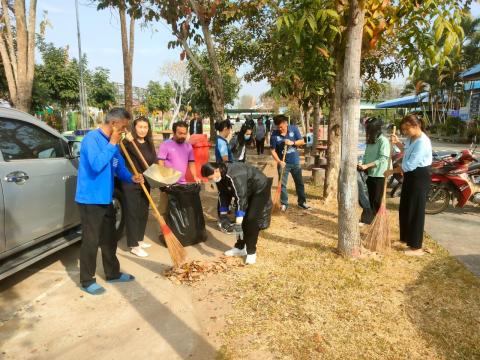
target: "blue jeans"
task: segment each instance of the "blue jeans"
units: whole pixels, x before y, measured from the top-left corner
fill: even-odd
[[[297,196],[298,204],[301,205],[306,203],[305,189],[304,186],[301,167],[300,168],[300,164],[291,164],[287,163],[284,171],[282,180],[281,197],[281,204],[288,206],[288,200],[287,185],[289,172],[292,175],[295,185]],[[281,172],[281,168],[279,165],[277,168],[280,177]]]

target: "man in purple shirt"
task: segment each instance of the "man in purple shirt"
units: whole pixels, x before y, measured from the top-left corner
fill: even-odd
[[[191,144],[187,143],[186,140],[188,132],[188,126],[186,122],[182,121],[179,121],[173,124],[173,131],[174,135],[173,138],[163,142],[160,146],[157,155],[159,161],[159,165],[175,169],[183,174],[177,183],[180,184],[186,184],[185,176],[188,166],[195,181],[195,182],[200,183],[201,179],[197,177],[193,149]]]
[[[194,157],[192,145],[186,142],[188,131],[188,124],[183,121],[179,121],[173,124],[173,138],[165,141],[161,144],[157,153],[157,157],[159,161],[159,165],[175,169],[183,174],[177,183],[180,184],[186,184],[185,175],[188,167],[196,183],[201,183],[201,179],[197,177],[196,169],[194,161]],[[159,212],[164,216],[167,212],[168,202],[168,197],[166,193],[160,190]]]

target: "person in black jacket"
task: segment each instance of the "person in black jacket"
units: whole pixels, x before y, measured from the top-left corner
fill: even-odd
[[[189,133],[190,135],[199,134],[203,134],[203,122],[201,118],[197,115],[195,115],[194,118],[191,119],[189,127]]]
[[[246,256],[246,264],[255,264],[256,260],[256,246],[258,239],[259,231],[268,228],[270,222],[270,218],[272,206],[271,193],[272,179],[267,177],[258,169],[250,165],[242,163],[224,163],[210,164],[208,163],[202,166],[201,172],[203,176],[216,183],[219,194],[220,223],[223,230],[227,232],[232,232],[236,234],[237,238],[235,246],[231,249],[225,252],[225,256]],[[236,218],[235,223],[231,224],[228,218],[229,207],[231,198],[233,198],[236,209]]]

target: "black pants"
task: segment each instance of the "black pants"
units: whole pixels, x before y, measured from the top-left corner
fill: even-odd
[[[138,242],[143,240],[145,233],[149,212],[149,202],[141,187],[137,184],[122,183],[122,185],[125,203],[125,208],[126,214],[125,219],[127,242],[128,247],[138,247]]]
[[[79,206],[82,228],[82,240],[80,254],[80,282],[83,287],[87,287],[95,281],[96,263],[98,247],[100,246],[102,254],[102,261],[107,281],[120,277],[120,265],[116,255],[117,243],[113,237],[115,226],[115,222],[114,209],[112,204],[106,205],[78,204]]]
[[[420,249],[422,246],[424,233],[425,211],[427,196],[430,185],[430,181],[429,167],[422,167],[410,172],[405,172],[400,201],[399,217],[400,223],[400,241],[407,243],[408,246],[415,249]]]
[[[264,153],[265,138],[261,138],[263,139],[256,139],[256,143],[257,153],[259,155]]]
[[[369,176],[366,181],[368,192],[370,206],[374,215],[376,215],[382,203],[385,180],[385,177],[371,177]]]
[[[243,236],[243,240],[238,238],[235,247],[242,250],[246,244],[247,254],[256,254],[256,247],[260,230],[259,221],[263,215],[263,211],[266,205],[269,203],[271,195],[271,185],[265,188],[260,194],[255,194],[248,200],[248,208],[242,224]]]

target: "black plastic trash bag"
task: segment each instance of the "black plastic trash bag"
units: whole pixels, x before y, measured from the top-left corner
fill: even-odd
[[[371,224],[375,216],[371,208],[368,195],[368,190],[366,184],[366,179],[367,175],[361,171],[357,171],[357,179],[358,189],[359,203],[363,210],[361,215],[360,222],[367,224]]]
[[[167,187],[162,189],[168,194],[168,214],[166,220],[167,224],[183,246],[187,246],[196,244],[207,240],[207,235],[205,227],[205,223],[202,206],[200,198],[200,185],[196,184],[178,185],[180,184]]]

